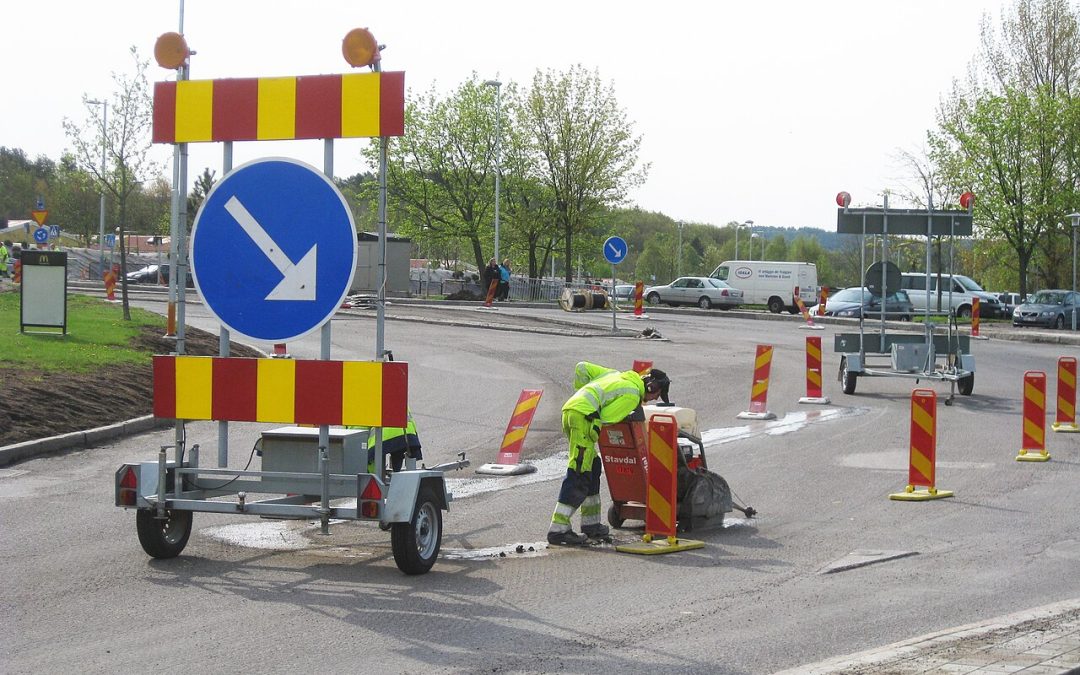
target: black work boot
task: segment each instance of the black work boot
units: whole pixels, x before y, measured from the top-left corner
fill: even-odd
[[[610,529],[602,523],[598,523],[594,524],[588,525],[582,527],[582,533],[590,539],[610,540]]]
[[[564,532],[548,532],[547,537],[548,543],[552,545],[572,545],[576,546],[585,545],[588,540],[588,536],[568,530]]]

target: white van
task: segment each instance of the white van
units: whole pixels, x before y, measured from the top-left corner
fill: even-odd
[[[974,280],[962,275],[949,276],[944,273],[941,277],[941,311],[950,311],[950,287],[952,292],[951,297],[951,307],[959,317],[969,318],[972,314],[973,298],[978,297],[980,301],[980,318],[1006,318],[1006,309],[998,297],[982,289]],[[915,310],[921,312],[926,310],[929,298],[930,310],[938,311],[938,277],[936,273],[932,273],[929,278],[929,293],[927,289],[927,275],[923,273],[902,273],[901,278],[901,288],[906,291]]]
[[[724,261],[709,275],[722,280],[744,292],[744,304],[765,304],[772,313],[779,313],[785,308],[792,313],[798,313],[798,308],[795,302],[794,291],[798,286],[800,296],[807,307],[817,304],[818,287],[816,265],[812,263],[768,261]]]

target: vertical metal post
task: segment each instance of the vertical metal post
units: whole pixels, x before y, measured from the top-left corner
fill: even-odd
[[[1080,213],[1070,214],[1072,229],[1072,290],[1075,294],[1077,287],[1077,228],[1080,223]],[[1074,304],[1072,312],[1072,317],[1071,328],[1074,332],[1077,328],[1077,316],[1076,305]]]
[[[376,337],[376,361],[385,360],[385,296],[386,272],[387,186],[387,148],[388,140],[386,136],[380,136],[379,141],[378,206],[378,244],[377,248],[378,264],[378,286],[376,306],[377,312]],[[382,427],[374,427],[374,433],[376,468],[376,474],[382,478],[385,470],[385,460],[383,456],[382,437]],[[381,61],[377,61],[373,66],[374,72],[381,72]]]
[[[611,268],[612,268],[611,281],[611,292],[610,301],[612,309],[612,332],[617,333],[616,296],[616,281],[615,277],[616,273],[616,267],[614,263],[612,263]]]
[[[185,354],[184,333],[184,296],[186,285],[183,262],[186,225],[187,143],[174,145],[174,202],[172,212],[170,252],[171,266],[169,289],[169,308],[176,307],[176,313],[169,312],[170,316],[175,316],[177,324],[175,330],[177,355]],[[177,419],[175,426],[175,436],[174,441],[178,455],[182,454],[186,433],[184,420]],[[190,58],[178,69],[177,80],[182,81],[189,79]],[[184,17],[184,0],[180,0],[179,15],[179,33],[183,35]]]
[[[218,457],[217,461],[219,467],[226,467],[228,462],[228,437],[229,421],[217,421],[218,451]],[[233,164],[233,141],[225,141],[223,146],[222,178],[232,170]],[[230,356],[230,332],[222,323],[219,327],[219,357],[226,357]]]
[[[678,223],[678,263],[675,267],[678,276],[683,275],[683,221],[679,220]],[[611,278],[615,280],[615,274],[611,274]]]
[[[329,461],[328,457],[330,440],[329,435],[329,425],[319,425],[319,467],[321,478],[320,531],[321,535],[329,535],[330,498],[329,493]],[[321,328],[320,360],[329,360],[331,356],[331,319],[328,319]],[[324,139],[324,173],[329,180],[333,182],[333,139]]]

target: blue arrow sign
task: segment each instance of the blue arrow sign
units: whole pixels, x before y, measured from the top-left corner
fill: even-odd
[[[39,227],[34,230],[33,237],[36,243],[42,244],[47,242],[49,237],[49,233],[47,228],[43,227]]]
[[[604,256],[607,261],[613,264],[619,264],[625,257],[628,250],[628,246],[625,240],[618,236],[613,236],[605,240],[603,247]]]
[[[325,175],[307,164],[286,158],[269,158],[252,161],[233,170],[213,187],[199,211],[191,233],[191,269],[196,288],[210,312],[232,332],[256,340],[277,343],[291,341],[313,331],[330,319],[349,292],[356,264],[356,231],[351,212],[342,194]]]

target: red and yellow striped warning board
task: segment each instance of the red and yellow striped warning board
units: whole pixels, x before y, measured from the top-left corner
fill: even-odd
[[[520,464],[520,456],[528,430],[543,393],[543,389],[524,389],[521,393],[505,432],[496,462],[500,464]]]
[[[1024,394],[1022,439],[1021,448],[1016,458],[1017,461],[1031,461],[1044,462],[1050,459],[1046,446],[1046,436],[1045,432],[1046,420],[1046,373],[1041,371],[1027,371],[1024,375]]]
[[[1080,426],[1077,425],[1075,417],[1076,391],[1077,359],[1073,357],[1059,357],[1058,362],[1057,399],[1055,422],[1051,425],[1054,432],[1080,432]]]
[[[653,536],[675,537],[676,531],[677,459],[677,437],[678,429],[676,421],[668,415],[653,416],[649,424],[648,463],[645,528],[646,533]]]
[[[806,341],[806,396],[800,398],[798,403],[825,404],[831,403],[829,399],[823,396],[822,389],[822,361],[821,338],[817,336],[807,336]]]
[[[178,356],[153,356],[153,412],[156,417],[192,420],[244,421],[320,425],[343,425],[385,427],[403,427],[407,425],[408,367],[406,362],[377,362]]]
[[[911,395],[909,471],[909,480],[904,492],[890,494],[890,499],[906,501],[920,501],[954,496],[952,491],[938,490],[936,486],[936,392],[931,389],[914,389]],[[922,490],[915,488],[927,488]]]
[[[173,143],[397,136],[404,135],[404,72],[380,72],[291,77],[190,80],[154,83],[153,138],[153,143]]]
[[[739,413],[737,417],[743,419],[772,419],[776,416],[767,410],[767,398],[773,349],[772,345],[757,345],[755,359],[749,410]]]
[[[678,422],[672,415],[658,414],[652,416],[648,424],[648,438],[646,480],[645,534],[640,542],[615,546],[617,551],[638,554],[647,554],[667,553],[704,547],[704,542],[697,540],[680,539],[676,537],[677,528],[676,517],[677,508],[678,432]]]

